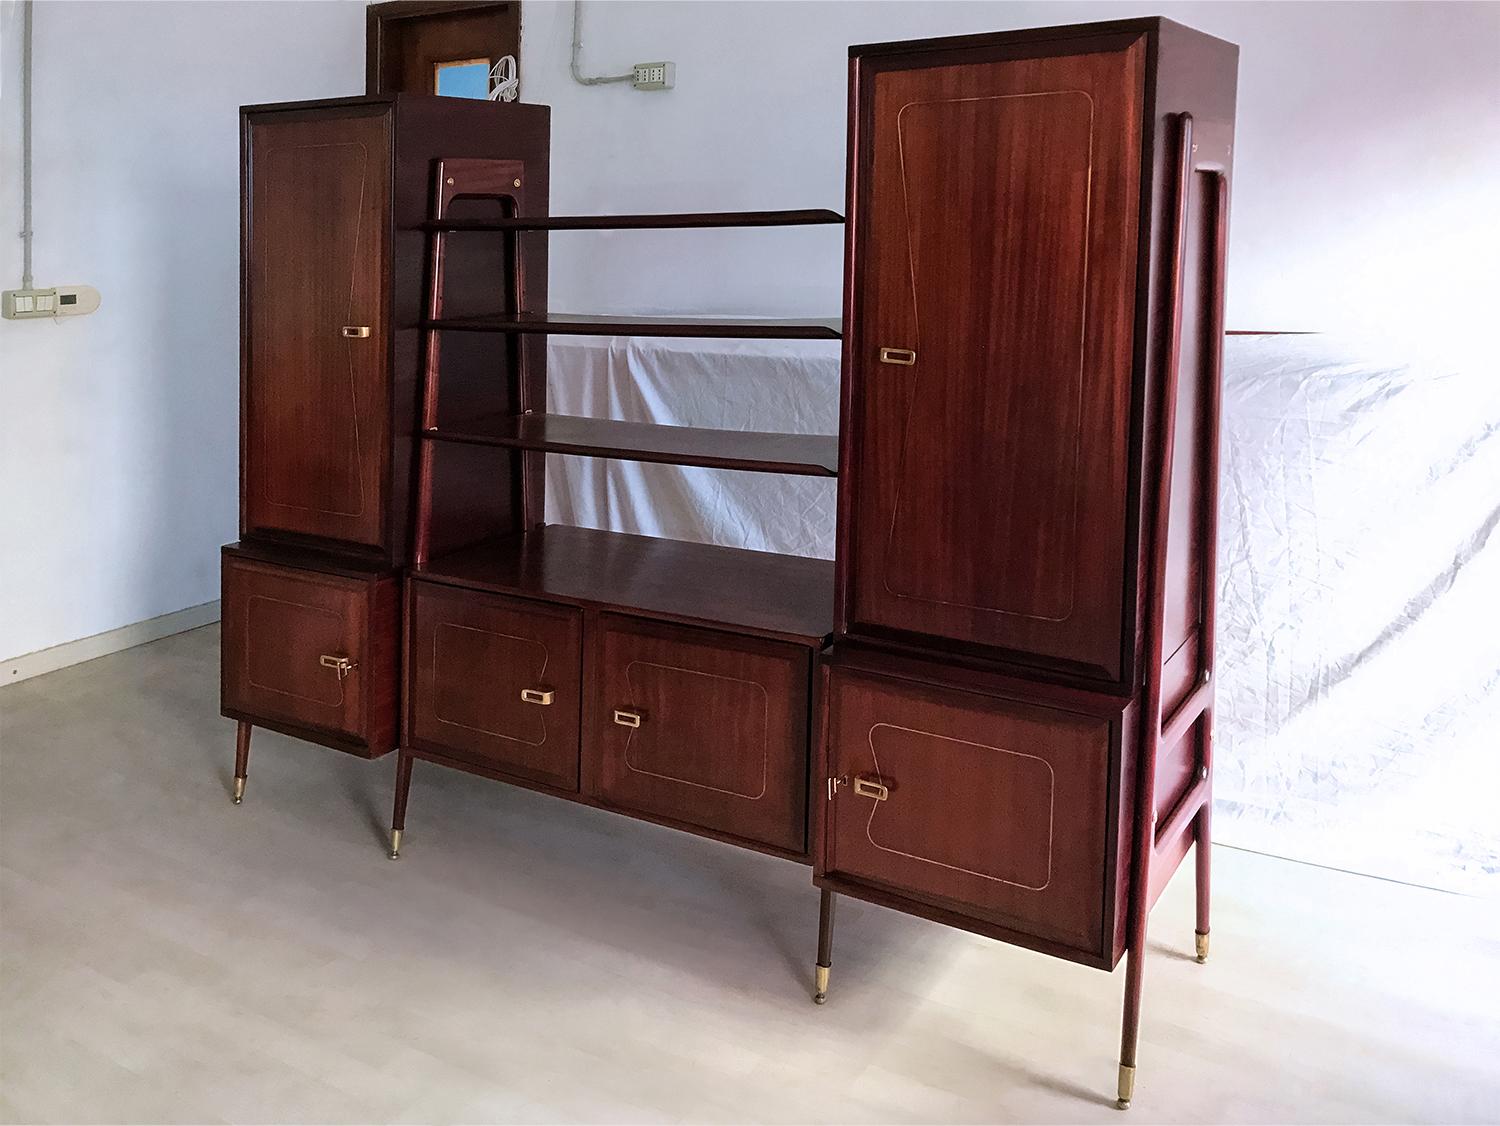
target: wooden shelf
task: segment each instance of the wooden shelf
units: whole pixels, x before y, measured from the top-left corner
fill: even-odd
[[[831,561],[556,525],[551,525],[449,553],[412,572],[416,578],[464,588],[626,612],[637,611],[676,622],[740,631],[805,644],[824,645],[833,630],[834,569]]]
[[[830,477],[838,475],[838,441],[836,436],[734,431],[536,413],[488,415],[462,425],[422,431],[431,440],[646,462],[795,475]]]
[[[549,216],[518,217],[492,220],[443,220],[424,222],[417,228],[426,231],[450,232],[514,231],[519,230],[571,230],[737,228],[843,224],[843,215],[825,209],[773,210],[771,211]]]
[[[568,335],[640,336],[702,338],[825,339],[841,339],[841,319],[724,318],[714,317],[698,319],[682,317],[604,316],[565,313],[523,313],[424,320],[421,327],[455,331]]]

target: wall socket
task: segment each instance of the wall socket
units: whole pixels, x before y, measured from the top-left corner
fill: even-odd
[[[650,62],[634,64],[632,86],[638,90],[669,90],[675,86],[675,64],[671,62]]]
[[[51,288],[6,290],[0,296],[0,316],[12,320],[61,317],[83,315],[94,312],[100,305],[100,294],[93,286],[71,285]]]

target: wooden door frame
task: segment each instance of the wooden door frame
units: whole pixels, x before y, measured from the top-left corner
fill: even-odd
[[[384,51],[394,43],[393,26],[409,20],[449,14],[471,14],[492,9],[497,15],[514,11],[518,68],[521,30],[521,0],[386,0],[386,2],[368,4],[367,9],[366,34],[366,95],[389,93],[384,83]]]

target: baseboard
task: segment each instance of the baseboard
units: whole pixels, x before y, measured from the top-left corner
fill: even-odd
[[[220,602],[216,600],[17,657],[0,662],[0,686],[14,683],[218,621],[221,615]]]

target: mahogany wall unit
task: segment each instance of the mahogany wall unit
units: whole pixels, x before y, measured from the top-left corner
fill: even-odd
[[[444,185],[433,183],[436,158],[504,163],[507,180],[447,201],[452,214],[498,219],[530,205],[547,210],[549,113],[546,107],[494,104],[400,94],[244,108],[242,112],[241,544],[225,549],[222,710],[241,722],[235,800],[243,794],[251,724],[265,725],[371,758],[393,750],[397,731],[401,570],[407,554],[419,385],[426,341],[420,323],[428,294],[427,234],[421,229]],[[443,462],[446,527],[456,543],[519,527],[519,503],[494,483],[520,477],[519,455],[506,449],[477,447],[456,452]],[[494,285],[514,247],[460,237],[445,277],[451,303],[476,315],[505,312],[515,296]],[[521,356],[455,348],[445,358],[454,395],[519,395]],[[545,244],[534,247],[509,285],[545,306]],[[528,378],[543,379],[543,355],[532,350]]]
[[[848,895],[1107,971],[1128,954],[1118,1096],[1124,1107],[1133,1093],[1147,916],[1162,888],[1196,842],[1198,960],[1207,958],[1220,342],[1237,48],[1161,19],[1136,20],[852,48],[844,320],[609,317],[547,310],[543,280],[549,231],[843,223],[830,211],[583,216],[547,214],[545,116],[497,118],[493,143],[433,123],[402,148],[408,101],[375,98],[247,115],[246,437],[246,544],[226,554],[225,710],[384,750],[388,728],[368,683],[354,703],[320,672],[282,671],[256,636],[286,638],[296,668],[344,654],[388,683],[389,659],[366,649],[394,615],[390,566],[404,564],[401,727],[390,855],[399,856],[413,765],[418,758],[809,864],[822,896],[814,1000],[827,1000],[836,894]],[[655,426],[548,414],[540,349],[549,333],[844,339],[841,435],[824,437]],[[836,561],[830,562],[543,524],[542,461],[547,452],[840,478]],[[359,572],[266,555],[303,539],[366,561]],[[302,145],[336,150],[285,193],[256,175],[290,176]],[[338,288],[280,307],[264,294],[316,290],[337,272]],[[392,153],[388,185],[361,163],[363,152]],[[378,268],[353,248],[394,246]],[[370,338],[329,334],[345,323],[370,326]]]

